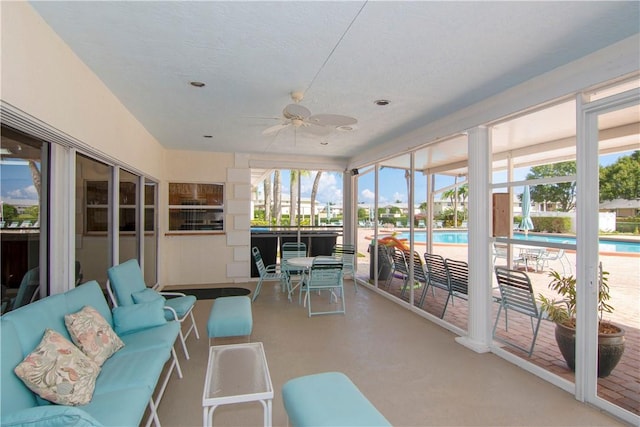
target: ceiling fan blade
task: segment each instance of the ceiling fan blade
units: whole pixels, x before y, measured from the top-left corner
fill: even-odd
[[[353,125],[357,123],[357,119],[351,117],[339,115],[331,114],[317,114],[317,115],[310,116],[308,120],[313,123],[323,126],[329,126],[336,127]]]
[[[334,129],[333,127],[323,126],[308,122],[306,122],[299,128],[302,133],[309,134],[315,136],[325,136],[330,134]]]
[[[273,134],[278,132],[281,130],[286,128],[290,126],[290,124],[281,124],[273,126],[272,126],[264,130],[263,130],[262,134],[265,135]]]
[[[284,108],[283,113],[284,117],[288,119],[295,119],[295,118],[304,120],[308,118],[311,114],[310,110],[305,107],[298,104],[289,104]]]

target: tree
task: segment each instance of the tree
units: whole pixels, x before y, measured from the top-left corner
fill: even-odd
[[[276,225],[281,225],[281,179],[280,170],[274,170],[274,197],[273,204],[274,202],[273,211],[273,216],[275,220]]]
[[[367,209],[360,207],[357,210],[357,216],[359,221],[364,221],[369,219],[369,213]]]
[[[545,184],[532,186],[530,190],[531,200],[537,203],[545,203],[549,202],[558,204],[560,211],[568,212],[575,208],[576,197],[576,181],[566,182],[551,184]],[[575,161],[569,161],[557,163],[531,167],[530,171],[525,178],[529,180],[551,177],[571,176],[576,174],[577,170]]]
[[[16,207],[10,204],[4,203],[2,205],[2,218],[5,220],[11,220],[17,217],[18,216],[18,212]]]
[[[300,194],[298,192],[298,181],[301,177],[305,176],[309,176],[309,171],[303,170],[295,170],[291,169],[291,175],[289,191],[290,196],[289,197],[290,206],[289,213],[289,225],[298,225],[298,199],[300,198]]]
[[[630,155],[621,157],[614,163],[605,167],[601,166],[599,171],[600,181],[599,185],[600,195],[600,202],[607,200],[622,199],[631,200],[640,199],[640,151],[635,151]]]
[[[312,188],[311,197],[311,207],[310,205],[311,211],[310,224],[312,225],[316,225],[315,216],[315,210],[317,191],[318,193],[319,182],[322,175],[322,171],[317,171],[314,180]]]
[[[264,183],[264,197],[265,217],[265,221],[269,224],[271,224],[272,210],[271,211],[272,190],[271,173],[269,176],[265,178]]]

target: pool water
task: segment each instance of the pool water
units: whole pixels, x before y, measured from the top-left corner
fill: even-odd
[[[617,252],[640,253],[640,242],[628,242],[600,239],[599,248],[600,252]],[[465,231],[433,231],[433,243],[468,244],[468,233]],[[514,233],[513,238],[523,240],[574,244],[577,242],[574,237],[532,234],[526,236],[522,233]],[[415,243],[426,243],[426,232],[415,232]],[[409,233],[401,233],[397,238],[403,239],[409,239]]]

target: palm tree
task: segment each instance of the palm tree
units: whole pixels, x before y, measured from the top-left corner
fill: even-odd
[[[310,225],[316,225],[315,218],[315,209],[316,199],[319,183],[322,173],[322,171],[317,171],[315,176],[311,194],[311,204],[310,208],[311,210]]]
[[[264,188],[264,192],[265,220],[269,226],[271,223],[271,209],[272,189],[271,174],[263,181]]]
[[[309,176],[311,172],[304,170],[291,170],[290,189],[290,225],[298,225],[298,200],[300,197],[298,190],[298,179],[305,176]]]
[[[274,184],[273,188],[274,192],[273,209],[273,216],[275,219],[275,224],[280,226],[281,222],[281,181],[280,170],[274,170]]]
[[[297,223],[297,206],[298,192],[298,188],[299,170],[290,170],[290,208],[289,212],[290,224],[292,226]]]

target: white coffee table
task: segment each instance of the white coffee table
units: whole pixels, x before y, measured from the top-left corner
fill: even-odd
[[[202,401],[203,411],[203,426],[212,426],[214,410],[220,405],[255,401],[260,401],[264,410],[264,426],[271,427],[272,423],[272,400],[274,395],[273,388],[263,347],[261,342],[215,346],[210,347]]]

